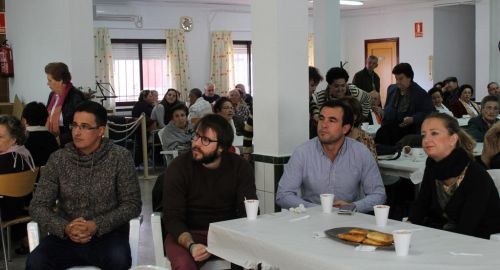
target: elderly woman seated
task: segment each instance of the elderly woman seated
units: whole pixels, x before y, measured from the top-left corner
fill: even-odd
[[[166,125],[162,134],[162,144],[163,150],[176,150],[180,152],[185,152],[191,149],[191,141],[193,134],[193,128],[191,124],[187,119],[188,109],[184,104],[177,104],[172,109],[172,120]]]
[[[422,125],[421,130],[423,136],[422,145],[428,156],[421,187],[418,197],[410,212],[409,221],[417,224],[488,239],[491,234],[500,232],[500,201],[498,192],[490,175],[478,164],[472,158],[472,151],[475,143],[469,135],[459,127],[457,120],[447,114],[439,113],[433,113],[426,118]]]
[[[340,100],[347,104],[352,109],[354,118],[353,126],[351,128],[347,136],[360,142],[368,148],[372,154],[375,160],[377,160],[377,156],[375,143],[372,137],[368,133],[364,131],[360,128],[363,118],[361,104],[356,98],[349,96],[343,96]],[[371,91],[374,92],[376,91]]]
[[[23,145],[26,139],[25,130],[19,120],[13,116],[5,115],[0,115],[0,174],[4,174],[20,172],[30,170],[35,170],[35,166],[31,154]],[[2,220],[10,220],[24,214],[25,198],[16,198],[5,196],[0,199],[1,216]],[[25,224],[20,224],[14,227],[13,236],[14,240],[20,239],[26,235]],[[16,249],[16,253],[27,253],[28,249],[26,240],[20,249]]]
[[[459,99],[449,104],[449,108],[452,112],[455,117],[460,118],[465,115],[467,115],[470,117],[477,117],[480,113],[480,109],[475,102],[471,100],[473,93],[473,89],[471,85],[465,84],[459,88],[458,93]]]
[[[236,135],[240,136],[243,133],[245,122],[248,118],[250,113],[250,110],[248,106],[242,98],[238,89],[234,89],[230,91],[229,90],[228,96],[233,106],[234,110],[234,115],[233,119],[236,130]]]

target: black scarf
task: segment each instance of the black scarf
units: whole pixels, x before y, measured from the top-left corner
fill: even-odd
[[[452,177],[457,177],[462,173],[464,169],[471,161],[466,151],[463,148],[459,147],[452,151],[449,155],[440,161],[436,162],[431,158],[429,157],[426,162],[426,168],[429,168],[429,172],[431,173],[431,177],[438,180],[443,181],[448,179]]]

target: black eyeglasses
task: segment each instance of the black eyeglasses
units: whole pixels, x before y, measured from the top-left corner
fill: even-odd
[[[204,146],[208,146],[210,143],[215,142],[219,142],[216,140],[212,140],[209,138],[204,136],[198,135],[200,134],[195,133],[192,139],[193,142],[199,140],[197,139],[201,139],[201,141]]]
[[[82,131],[87,131],[94,130],[99,128],[99,126],[93,127],[87,124],[77,125],[79,124],[72,123],[74,124],[70,124],[69,127],[70,130],[77,129],[81,130]]]

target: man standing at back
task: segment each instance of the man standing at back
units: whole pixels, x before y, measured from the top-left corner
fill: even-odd
[[[296,207],[303,203],[306,207],[320,205],[320,193],[333,193],[335,197],[334,206],[340,207],[348,204],[354,207],[360,212],[368,212],[373,211],[373,206],[385,202],[385,191],[376,162],[367,147],[353,139],[344,136],[350,131],[354,120],[351,108],[340,100],[333,100],[325,103],[320,111],[318,126],[318,136],[302,144],[295,150],[285,168],[284,173],[280,180],[275,202],[283,208]],[[299,192],[302,192],[302,196],[298,196]]]
[[[207,250],[207,231],[210,223],[242,217],[246,215],[244,204],[245,199],[256,199],[256,190],[253,169],[250,164],[237,155],[229,152],[234,136],[232,128],[227,120],[219,115],[211,114],[202,118],[197,124],[195,134],[192,140],[192,151],[182,154],[169,165],[165,174],[164,191],[164,220],[168,234],[165,240],[165,249],[171,263],[172,269],[196,269],[212,255]]]
[[[368,93],[372,91],[380,92],[380,78],[374,70],[378,65],[378,59],[375,55],[370,55],[366,60],[366,65],[364,69],[356,73],[354,76],[352,83],[361,89]]]
[[[70,128],[74,142],[66,144],[64,148],[54,152],[41,172],[41,178],[30,205],[30,216],[43,228],[50,233],[27,258],[26,269],[65,269],[76,266],[94,266],[104,269],[129,269],[131,265],[131,254],[129,244],[129,220],[138,216],[141,211],[141,200],[139,186],[132,158],[128,150],[103,137],[107,120],[107,112],[100,104],[90,101],[84,101],[77,106]],[[53,211],[57,201],[57,211]]]

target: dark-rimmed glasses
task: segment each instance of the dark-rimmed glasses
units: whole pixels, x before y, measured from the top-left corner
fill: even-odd
[[[192,138],[193,143],[194,142],[201,138],[201,142],[204,146],[208,146],[209,144],[215,142],[219,142],[216,140],[211,140],[210,138],[200,135],[196,133],[195,133]]]

